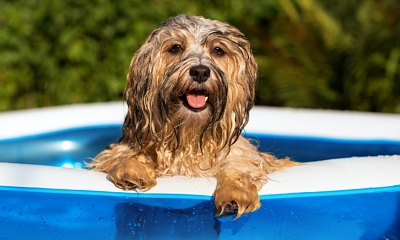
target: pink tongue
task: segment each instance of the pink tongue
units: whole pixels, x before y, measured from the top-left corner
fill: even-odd
[[[193,108],[197,108],[196,109],[204,107],[206,103],[206,95],[202,94],[187,93],[187,101],[189,105]]]

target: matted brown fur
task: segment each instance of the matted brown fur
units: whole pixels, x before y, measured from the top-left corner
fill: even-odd
[[[95,170],[108,173],[109,177],[118,188],[145,191],[156,185],[156,177],[176,175],[184,175],[192,177],[215,177],[218,181],[214,196],[216,215],[236,214],[237,219],[243,214],[256,210],[260,207],[258,192],[267,181],[267,174],[296,164],[287,159],[279,160],[269,154],[260,152],[240,134],[248,121],[250,110],[253,106],[257,73],[257,65],[251,51],[249,42],[239,30],[229,24],[194,16],[179,15],[168,20],[155,30],[150,35],[133,57],[127,77],[126,99],[128,106],[128,110],[123,127],[123,135],[117,144],[112,144],[96,156],[88,166]],[[186,95],[193,92],[207,96],[205,105],[200,108],[192,108]],[[199,65],[203,70],[195,71]],[[199,73],[202,78],[195,78]]]

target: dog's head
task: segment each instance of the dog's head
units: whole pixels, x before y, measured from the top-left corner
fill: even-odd
[[[128,134],[130,139],[135,139],[141,146],[151,139],[160,142],[173,142],[172,148],[178,148],[181,142],[189,138],[199,143],[200,148],[205,141],[212,140],[218,142],[219,148],[232,144],[236,141],[248,120],[249,111],[253,105],[254,93],[257,71],[257,66],[251,51],[249,42],[239,30],[229,24],[194,16],[179,15],[166,21],[158,28],[152,32],[145,42],[136,53],[131,61],[126,94],[129,110],[124,127],[124,135]]]

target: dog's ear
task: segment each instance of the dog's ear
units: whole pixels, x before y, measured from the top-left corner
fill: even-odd
[[[245,62],[245,71],[243,74],[244,79],[247,84],[247,90],[246,94],[249,106],[247,106],[247,111],[248,111],[253,107],[255,95],[255,90],[257,79],[258,67],[250,46],[250,44],[247,40],[244,43],[243,49],[246,51],[243,54]]]
[[[145,42],[134,55],[131,61],[129,71],[127,75],[128,84],[125,90],[125,96],[128,107],[128,113],[125,119],[123,130],[123,136],[120,141],[123,139],[130,142],[134,139],[143,147],[143,140],[147,138],[147,134],[149,134],[150,124],[152,124],[150,115],[152,110],[151,104],[153,103],[152,99],[154,91],[154,86],[152,86],[154,70],[155,59],[159,53],[157,52],[158,46],[155,46],[156,42],[154,38],[159,29],[155,29],[149,36]]]
[[[233,129],[229,143],[231,145],[237,140],[249,119],[249,113],[254,104],[256,82],[257,80],[257,75],[258,67],[251,49],[250,43],[240,31],[234,27],[230,26],[225,34],[230,41],[231,49],[234,53],[233,57],[234,59],[234,71],[232,72],[231,81],[235,81],[234,84],[230,84],[229,95],[230,93],[230,101],[227,105],[227,114],[234,114],[230,118],[234,120]]]
[[[252,52],[250,43],[246,37],[237,29],[235,27],[231,27],[231,31],[230,38],[232,42],[234,42],[237,48],[238,59],[237,61],[238,65],[237,68],[239,76],[238,77],[242,79],[242,82],[238,85],[242,85],[242,87],[245,87],[246,95],[247,99],[246,100],[251,106],[248,106],[251,108],[254,100],[255,94],[255,89],[257,78],[258,67],[255,59]]]

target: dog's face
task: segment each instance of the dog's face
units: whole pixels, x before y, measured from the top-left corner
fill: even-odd
[[[201,146],[203,142],[212,139],[220,142],[221,147],[233,144],[237,139],[248,120],[249,111],[253,104],[257,67],[251,51],[249,42],[241,32],[228,24],[199,17],[180,15],[170,19],[154,30],[134,56],[131,62],[126,93],[129,111],[124,128],[124,134],[128,134],[143,144],[150,138],[160,141],[172,141],[175,149],[186,138],[200,138],[195,140]]]

